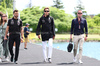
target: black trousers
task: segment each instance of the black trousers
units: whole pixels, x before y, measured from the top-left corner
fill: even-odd
[[[11,57],[16,57],[14,59],[14,61],[16,61],[18,60],[19,51],[20,43],[20,34],[10,34],[9,39],[9,49]],[[15,48],[16,46],[15,51],[15,56],[14,56],[13,49],[14,41],[15,43]]]

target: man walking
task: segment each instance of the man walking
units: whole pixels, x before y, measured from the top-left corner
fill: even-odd
[[[51,63],[52,53],[52,48],[53,40],[55,37],[55,29],[53,17],[52,18],[49,14],[49,10],[50,11],[48,7],[46,8],[44,8],[44,13],[42,17],[40,19],[37,27],[36,34],[37,34],[39,39],[40,39],[40,33],[41,31],[42,42],[43,50],[44,62],[50,61],[48,62]],[[48,42],[49,48],[48,46],[49,49],[48,54],[48,58],[47,55],[47,49],[46,51],[47,40]],[[41,28],[41,26],[42,26],[42,27]]]
[[[77,60],[76,56],[77,52],[78,45],[79,43],[79,57],[78,61],[79,63],[83,63],[82,60],[82,52],[83,48],[84,38],[85,38],[85,42],[87,39],[88,34],[87,21],[83,18],[82,17],[82,10],[78,10],[77,14],[77,18],[72,20],[71,31],[70,39],[72,39],[72,34],[74,33],[73,41],[74,43],[74,48],[73,53],[74,51],[74,57],[73,61],[76,62]],[[85,29],[85,35],[86,33],[85,37],[84,36],[84,27]]]
[[[9,49],[11,57],[10,61],[11,59],[11,62],[13,62],[13,60],[16,65],[17,63],[19,53],[20,39],[22,38],[24,37],[22,37],[23,35],[22,31],[23,33],[22,28],[22,22],[19,18],[18,20],[18,10],[14,10],[13,13],[14,17],[8,20],[8,22],[6,30],[5,37],[4,39],[6,40],[8,38],[6,37],[9,30]],[[15,51],[15,57],[13,51],[13,47],[14,41],[16,43],[15,48],[16,46]],[[21,34],[21,38],[20,38],[20,34]]]

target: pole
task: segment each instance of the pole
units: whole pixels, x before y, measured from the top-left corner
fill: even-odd
[[[15,10],[16,6],[16,0],[13,0],[13,12]]]

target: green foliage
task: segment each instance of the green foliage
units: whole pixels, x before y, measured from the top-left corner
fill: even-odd
[[[5,8],[12,8],[13,2],[13,0],[0,0],[0,5]]]
[[[94,19],[94,23],[98,26],[100,26],[100,16],[98,16],[100,15],[96,16],[92,19]]]
[[[57,33],[63,33],[66,32],[64,33],[68,32],[66,33],[70,32],[71,24],[72,20],[74,17],[72,15],[68,14],[66,14],[64,10],[61,10],[57,8],[53,7],[49,7],[50,9],[50,17],[51,15],[54,19],[55,24],[55,28],[59,29],[58,30]],[[30,26],[29,28],[33,28],[33,32],[35,32],[38,24],[39,19],[43,14],[44,6],[43,8],[37,7],[33,6],[35,7],[29,8],[27,8],[21,11],[20,12],[20,18],[21,18],[23,22],[23,25],[24,27],[27,22],[28,24],[29,22]],[[87,20],[88,27],[89,29],[88,28],[90,34],[91,33],[100,33],[100,29],[99,31],[100,27],[100,14],[97,15],[92,18],[89,16],[88,16],[86,20]],[[8,8],[5,9],[4,7],[0,6],[0,11],[6,14],[6,10],[8,13],[8,18],[12,18],[13,16],[13,10],[14,9]]]
[[[94,18],[89,17],[87,18],[88,28],[90,29],[88,29],[90,34],[100,34],[100,29],[99,31],[100,27],[100,18],[99,14],[93,17]]]
[[[6,9],[8,13],[8,18],[12,18],[13,16],[13,9],[9,8]]]
[[[94,27],[95,28],[89,28],[89,34],[100,34],[100,30],[99,31],[100,28],[99,26],[99,29]]]
[[[70,29],[71,20],[74,18],[72,15],[68,14],[66,14],[64,10],[60,10],[54,7],[50,7],[50,15],[54,18],[55,26],[58,30],[58,33],[65,32],[69,31]],[[29,23],[30,24],[30,28],[33,28],[33,32],[35,32],[38,24],[39,19],[43,14],[44,6],[43,8],[37,7],[33,6],[35,7],[25,9],[19,13],[21,13],[21,18],[23,22],[23,26],[24,25],[27,23]]]
[[[87,17],[87,23],[89,28],[92,28],[97,25],[94,23],[94,19],[93,19],[89,17],[88,19]]]
[[[85,8],[82,4],[81,0],[78,0],[79,3],[78,4],[75,8],[75,11],[73,12],[75,15],[76,18],[77,16],[77,14],[78,10],[82,10],[83,14],[82,17],[86,19],[87,15],[87,11],[84,11]]]
[[[54,4],[53,7],[55,7],[59,9],[63,9],[64,7],[62,2],[60,1],[62,0],[53,0]]]
[[[58,33],[69,32],[70,29],[68,24],[65,22],[57,22],[59,23],[55,22],[55,26],[58,30],[57,34]]]
[[[3,12],[6,10],[1,6],[0,7],[0,11]]]

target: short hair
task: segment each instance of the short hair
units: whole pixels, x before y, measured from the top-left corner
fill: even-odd
[[[50,11],[51,10],[47,7],[45,7],[44,10],[44,12],[46,8],[47,9]]]
[[[13,13],[14,14],[16,12],[18,12],[18,10],[14,10]]]
[[[4,15],[2,14],[4,13],[0,12],[0,16]]]
[[[84,12],[81,10],[79,10],[76,12],[80,11]]]

